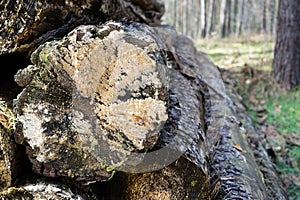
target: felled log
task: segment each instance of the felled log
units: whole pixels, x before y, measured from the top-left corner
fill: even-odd
[[[26,87],[16,101],[16,109],[19,122],[15,134],[19,143],[27,144],[27,152],[33,165],[34,171],[49,177],[65,177],[79,181],[90,182],[109,179],[113,170],[120,170],[128,173],[137,172],[150,172],[156,170],[161,170],[158,174],[174,169],[168,173],[166,181],[177,183],[177,188],[183,187],[171,178],[176,175],[186,186],[174,193],[176,186],[170,187],[168,192],[175,198],[179,198],[185,193],[188,198],[192,193],[195,198],[202,197],[209,198],[209,191],[202,188],[209,188],[208,170],[205,155],[206,150],[204,128],[204,107],[201,102],[204,98],[201,92],[205,91],[203,83],[186,79],[178,69],[168,69],[165,63],[167,50],[161,49],[162,42],[156,35],[155,30],[141,24],[125,25],[114,23],[109,23],[103,26],[82,26],[77,28],[60,41],[53,41],[40,46],[32,55],[32,65],[25,69],[19,71],[15,77],[18,84]],[[188,159],[182,158],[174,167],[166,167],[184,154]],[[153,152],[146,153],[154,147],[159,149]],[[182,173],[188,168],[191,172]],[[132,188],[127,191],[138,192]],[[191,173],[198,175],[189,177]],[[150,178],[157,177],[150,174]],[[189,89],[185,90],[181,86]]]
[[[198,53],[189,39],[184,36],[178,35],[174,30],[167,28],[155,28],[159,35],[161,35],[171,51],[175,51],[177,59],[173,59],[173,64],[178,67],[181,75],[187,79],[198,80],[202,82],[202,89],[200,89],[202,96],[202,105],[206,105],[203,110],[204,115],[202,119],[204,119],[205,140],[209,150],[205,153],[209,156],[208,161],[210,185],[210,192],[211,198],[222,199],[287,199],[287,195],[283,189],[275,170],[266,154],[263,145],[258,141],[252,139],[261,137],[258,131],[255,130],[241,100],[235,92],[234,86],[225,83],[222,76],[223,74],[204,54]],[[256,146],[250,146],[248,140],[250,140],[252,145],[255,141]],[[184,86],[180,90],[185,90]],[[253,150],[255,153],[256,158],[254,157]],[[260,162],[264,162],[262,167]],[[181,82],[181,87],[184,83],[185,82]],[[155,182],[154,179],[149,182]],[[189,97],[188,98],[184,101],[188,101]],[[260,160],[257,164],[257,159]],[[199,88],[194,89],[199,90]]]
[[[230,85],[224,84],[224,75],[204,54],[197,52],[191,40],[179,34],[169,26],[149,26],[145,24],[156,23],[164,10],[159,1],[120,1],[103,1],[99,4],[93,1],[83,2],[54,2],[42,5],[40,1],[22,2],[18,8],[10,1],[1,3],[8,13],[1,12],[3,19],[10,19],[4,25],[10,29],[1,31],[2,36],[0,54],[9,54],[13,52],[28,52],[32,64],[16,73],[15,80],[24,90],[16,97],[14,110],[17,123],[13,126],[15,141],[26,146],[26,152],[33,166],[33,171],[45,177],[56,178],[61,183],[65,182],[69,187],[82,187],[100,182],[109,182],[105,185],[107,193],[90,195],[88,199],[110,198],[127,199],[286,199],[285,194],[260,142],[255,139],[261,135],[256,133],[240,100]],[[102,23],[111,19],[123,20],[123,22],[107,22],[101,25],[90,25],[80,26],[71,31],[76,25]],[[9,188],[0,194],[6,198],[13,198]],[[8,185],[12,182],[6,177]],[[23,14],[26,20],[20,20]],[[107,5],[118,5],[111,8]],[[134,21],[147,23],[133,23]]]
[[[32,56],[33,65],[21,71],[16,76],[16,81],[22,86],[27,86],[16,101],[18,118],[23,130],[15,136],[28,145],[28,152],[36,172],[51,177],[63,176],[80,181],[92,181],[107,180],[114,169],[128,172],[147,172],[140,175],[128,175],[128,183],[124,193],[138,200],[146,194],[171,195],[170,198],[181,198],[193,194],[195,198],[211,198],[219,193],[219,198],[223,197],[251,199],[268,199],[264,180],[247,141],[247,135],[237,114],[239,110],[235,106],[234,100],[228,96],[219,71],[204,55],[189,57],[192,53],[197,54],[190,40],[182,36],[178,36],[174,30],[168,27],[151,28],[140,24],[128,25],[109,23],[101,27],[85,26],[77,28],[61,41],[56,41],[40,46]],[[150,160],[158,156],[164,156],[168,160],[168,154],[179,152],[184,156],[175,164],[161,169],[159,160]],[[180,177],[183,182],[168,188],[162,186],[163,181],[157,177],[164,177],[169,183],[174,176]],[[158,121],[153,119],[147,107],[148,102],[155,110]],[[162,148],[165,155],[146,153],[154,148]],[[183,173],[182,169],[189,169],[199,176],[192,178]],[[208,193],[194,188],[197,183],[203,183],[198,188],[210,188]],[[207,169],[209,161],[212,169],[209,174]],[[102,59],[96,56],[99,54],[104,55]],[[180,190],[181,184],[188,185]],[[36,138],[43,138],[38,144]],[[135,106],[136,102],[144,107]],[[158,168],[159,172],[150,172]],[[255,180],[255,185],[248,181]],[[170,169],[174,174],[167,173]],[[144,190],[139,190],[142,184]],[[101,135],[107,138],[102,140]],[[146,152],[141,154],[136,151]],[[165,45],[160,41],[166,41]],[[214,178],[219,175],[219,179]],[[171,144],[172,148],[167,147]]]
[[[221,75],[223,80],[225,84],[226,92],[235,103],[235,106],[237,111],[237,115],[242,123],[243,126],[246,131],[247,138],[249,142],[254,157],[258,167],[258,169],[261,173],[263,177],[264,183],[268,197],[268,199],[288,199],[287,194],[275,169],[275,167],[268,155],[266,151],[266,147],[267,143],[265,135],[253,126],[249,115],[242,102],[242,97],[239,96],[235,88],[235,84],[229,72],[220,68]]]
[[[159,1],[155,0],[144,0],[140,1],[132,0],[107,0],[99,1],[95,0],[79,1],[62,1],[28,0],[30,1],[19,0],[15,1],[11,0],[2,0],[0,3],[0,55],[13,52],[31,52],[39,45],[49,40],[62,37],[76,27],[83,24],[96,24],[103,23],[110,20],[117,20],[142,22],[151,24],[158,23],[164,12],[163,4]]]
[[[205,99],[210,105],[207,111],[210,116],[206,131],[206,140],[208,144],[209,152],[209,160],[210,176],[219,176],[221,186],[214,185],[214,178],[211,182],[212,194],[215,189],[219,189],[216,199],[288,199],[286,192],[284,190],[276,172],[268,157],[263,145],[258,138],[264,137],[253,126],[248,113],[242,103],[242,98],[238,96],[234,88],[233,79],[225,79],[221,70],[212,63],[205,54],[198,53],[190,40],[183,36],[176,36],[176,34],[164,30],[158,33],[165,36],[165,41],[172,41],[171,46],[175,48],[178,56],[183,64],[181,65],[187,67],[185,71],[189,74],[202,77],[208,88],[209,94]]]

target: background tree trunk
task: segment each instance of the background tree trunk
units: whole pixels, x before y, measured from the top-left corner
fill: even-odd
[[[267,31],[267,27],[266,22],[267,24],[267,19],[265,18],[267,18],[266,14],[267,15],[266,11],[267,7],[266,9],[267,4],[266,6],[266,1],[262,1],[261,12],[261,31],[262,33],[266,33]]]
[[[300,84],[300,21],[300,17],[299,0],[280,0],[279,3],[277,27],[277,34],[273,65],[273,73],[276,80],[281,84],[288,90],[290,90],[296,86]]]
[[[205,0],[201,0],[201,11],[200,9],[201,17],[201,35],[204,39],[206,37],[206,33],[207,21],[206,6],[206,2]]]
[[[209,35],[211,35],[213,31],[213,28],[215,16],[215,0],[209,0],[209,6],[208,21],[208,29],[207,27],[208,31],[207,29]]]

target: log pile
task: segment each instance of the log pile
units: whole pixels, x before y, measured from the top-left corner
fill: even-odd
[[[0,124],[2,159],[0,160],[2,199],[194,199],[287,199],[284,191],[260,140],[262,136],[255,130],[227,72],[216,67],[205,54],[196,51],[191,40],[177,33],[172,27],[158,24],[164,10],[161,1],[112,0],[94,1],[57,1],[51,2],[18,0],[20,1],[0,1],[1,7],[8,12],[1,11],[0,59],[6,59],[2,55],[14,55],[19,52],[25,52],[24,57],[30,64],[16,73],[14,79],[22,90],[18,95],[1,103]],[[26,154],[23,162],[30,167],[26,172],[31,176],[23,174],[20,166],[16,164],[17,156]]]

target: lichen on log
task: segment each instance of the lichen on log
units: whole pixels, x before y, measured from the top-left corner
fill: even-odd
[[[15,158],[16,146],[13,140],[12,134],[12,130],[14,122],[15,117],[14,116],[11,109],[7,107],[6,103],[2,101],[0,101],[0,190],[5,189],[9,187],[13,184],[15,173]]]
[[[12,199],[33,200],[47,200],[51,199],[60,200],[83,200],[85,199],[81,195],[74,193],[71,189],[66,186],[62,184],[57,184],[40,181],[38,183],[32,184],[28,184],[24,186],[20,187],[12,187],[7,190],[0,192],[0,199]]]
[[[64,176],[81,180],[88,179],[95,180],[108,178],[112,169],[119,167],[126,162],[132,164],[129,156],[133,153],[140,151],[145,151],[153,147],[157,141],[160,131],[167,120],[168,82],[166,73],[163,67],[163,58],[153,38],[149,35],[132,26],[124,27],[115,23],[109,23],[102,26],[82,26],[77,28],[61,41],[54,41],[41,46],[32,54],[32,62],[36,65],[20,71],[15,78],[20,85],[27,85],[16,101],[16,108],[20,125],[24,129],[15,137],[23,138],[23,142],[28,143],[29,152],[35,171],[51,177]],[[136,159],[141,160],[144,155],[136,153]]]

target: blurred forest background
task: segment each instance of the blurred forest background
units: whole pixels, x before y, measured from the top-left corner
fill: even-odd
[[[289,192],[290,199],[300,199],[300,90],[299,86],[288,92],[283,87],[278,84],[274,77],[273,65],[278,21],[278,16],[280,7],[280,0],[164,0],[166,9],[166,12],[163,18],[163,23],[173,25],[177,31],[193,39],[196,45],[197,49],[207,54],[213,61],[218,66],[229,70],[237,82],[237,88],[251,114],[251,118],[257,126],[258,130],[262,131],[266,136],[269,155],[274,161],[286,188]],[[281,11],[291,15],[288,11]]]
[[[265,34],[272,36],[274,38],[276,30],[276,20],[278,8],[278,0],[165,0],[166,12],[163,20],[169,24],[171,24],[180,32],[194,39],[205,38],[223,38],[232,36],[237,37],[249,37],[250,35]]]

